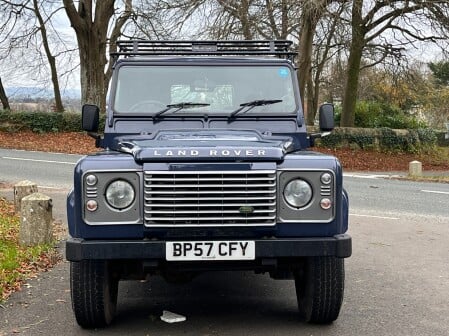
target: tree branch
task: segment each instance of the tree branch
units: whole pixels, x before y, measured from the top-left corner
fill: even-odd
[[[76,9],[73,0],[63,0],[63,2],[67,15],[68,16],[71,23],[71,26],[76,30],[74,31],[79,31],[86,30],[87,28],[85,21],[81,19],[80,15]],[[81,1],[80,4],[81,6]]]

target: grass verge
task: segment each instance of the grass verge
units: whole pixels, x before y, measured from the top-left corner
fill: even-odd
[[[0,302],[4,301],[13,292],[20,289],[24,281],[29,278],[35,277],[38,272],[47,270],[61,259],[54,247],[54,242],[32,247],[20,247],[18,241],[20,222],[19,216],[14,214],[14,210],[13,205],[4,198],[0,198]]]

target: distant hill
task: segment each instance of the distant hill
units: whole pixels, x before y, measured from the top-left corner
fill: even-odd
[[[8,87],[4,89],[9,99],[13,100],[32,99],[51,99],[53,96],[53,91],[49,89],[42,88],[36,87]],[[81,99],[81,93],[79,89],[67,89],[61,91],[62,99]]]

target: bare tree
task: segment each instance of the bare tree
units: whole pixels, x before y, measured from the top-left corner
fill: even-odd
[[[43,2],[39,5],[37,0],[33,0],[32,8],[38,22],[38,27],[42,38],[42,42],[44,47],[45,52],[51,72],[51,78],[53,85],[54,96],[55,102],[55,112],[63,112],[64,109],[62,101],[59,82],[55,56],[52,53],[50,46],[47,32],[46,23],[41,13],[41,7]]]
[[[326,12],[328,6],[332,3],[345,1],[321,0],[317,1],[305,0],[300,1],[286,0],[238,0],[232,1],[216,0],[212,1],[196,0],[176,0],[168,2],[161,0],[157,1],[148,1],[151,9],[144,12],[153,14],[152,19],[154,23],[155,13],[158,18],[156,22],[161,22],[159,17],[170,18],[169,22],[160,25],[172,33],[181,32],[183,26],[189,26],[189,20],[195,20],[201,24],[196,28],[204,32],[203,37],[221,39],[292,39],[299,42],[299,53],[298,62],[299,66],[298,77],[300,83],[301,97],[303,101],[307,84],[311,78],[313,42],[317,24]],[[170,22],[177,22],[176,26],[170,26]],[[315,113],[309,113],[312,121]]]
[[[177,37],[186,38],[243,39],[284,39],[299,36],[299,23],[297,18],[300,14],[301,2],[290,0],[236,0],[232,1],[216,0],[174,0],[170,1],[160,0],[141,0],[142,5],[136,6],[136,16],[140,19],[138,25],[142,30],[143,35],[151,38],[155,36],[169,38]]]
[[[112,47],[115,45],[125,23],[132,16],[132,0],[125,0],[125,8],[114,22],[115,7],[116,0],[105,0],[93,2],[92,0],[79,0],[77,9],[73,0],[63,0],[66,12],[72,27],[76,33],[80,60],[81,98],[83,103],[90,103],[97,104],[103,112],[105,111],[107,90],[111,74],[110,68],[106,69],[107,60],[108,41]],[[114,21],[112,29],[110,27]]]
[[[347,81],[343,101],[341,126],[354,126],[355,109],[357,97],[359,77],[361,68],[382,63],[390,56],[399,57],[403,55],[405,45],[412,44],[417,41],[436,41],[444,36],[433,33],[427,34],[423,28],[436,23],[436,13],[445,13],[449,5],[448,1],[375,1],[353,0],[351,22],[352,38],[349,50]],[[370,54],[374,60],[370,63],[362,66],[362,58],[367,50],[374,51]],[[388,41],[386,32],[392,36],[393,41]],[[447,19],[441,17],[439,23]]]
[[[221,0],[216,0],[222,8],[232,16],[237,19],[238,19],[241,24],[242,34],[245,40],[250,40],[254,38],[254,24],[252,21],[250,11],[250,7],[254,1],[252,0],[229,1]]]
[[[16,1],[0,0],[0,7],[4,12],[9,13],[2,27],[6,30],[4,39],[0,43],[7,44],[6,49],[9,53],[14,49],[29,49],[30,45],[34,44],[39,55],[40,53],[40,44],[42,44],[44,50],[46,61],[43,65],[49,67],[55,102],[55,111],[60,112],[64,111],[61,94],[58,72],[54,50],[50,44],[50,39],[48,26],[50,26],[54,34],[54,30],[51,24],[51,19],[62,7],[55,7],[55,2],[46,0],[42,1],[32,0]],[[41,69],[34,69],[35,74]],[[40,55],[34,59],[40,60]],[[32,62],[34,67],[37,64]]]
[[[323,74],[329,65],[341,52],[345,45],[345,30],[344,23],[341,18],[343,13],[347,7],[347,2],[343,1],[332,9],[327,8],[320,21],[319,26],[315,31],[313,54],[311,59],[310,74],[307,84],[305,98],[307,102],[306,107],[306,120],[308,125],[313,125],[319,102],[320,96],[320,91],[323,79]],[[339,82],[342,78],[331,76],[332,87]],[[325,100],[332,102],[334,97],[332,95]]]
[[[305,92],[306,86],[311,76],[312,53],[313,45],[313,38],[314,38],[317,25],[327,7],[332,1],[330,0],[319,0],[315,1],[309,0],[304,0],[302,8],[300,39],[298,48],[299,50],[299,56],[298,77],[300,89],[301,102],[304,103]],[[312,115],[308,118],[313,120]]]

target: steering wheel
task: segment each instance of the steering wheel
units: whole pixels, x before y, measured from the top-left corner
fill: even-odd
[[[163,102],[155,100],[143,100],[145,101],[141,101],[131,106],[129,109],[132,112],[146,112],[145,109],[143,110],[140,108],[145,108],[146,106],[153,105],[157,107],[157,110],[162,110],[160,109],[166,108],[166,104],[163,103]]]

